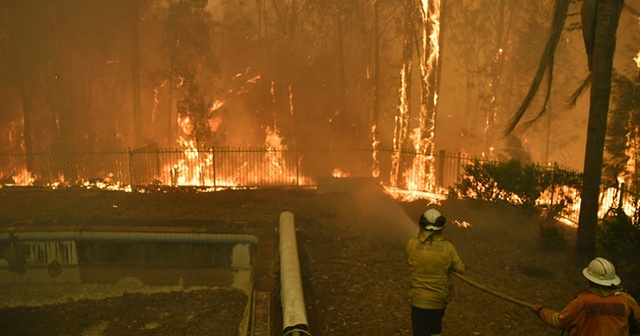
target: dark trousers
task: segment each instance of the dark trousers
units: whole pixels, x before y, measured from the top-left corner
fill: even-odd
[[[411,311],[412,324],[413,332],[413,336],[429,336],[432,334],[441,334],[442,330],[442,319],[445,313],[445,309],[423,309],[411,306]]]

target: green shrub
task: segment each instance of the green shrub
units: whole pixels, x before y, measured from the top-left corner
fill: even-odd
[[[505,162],[481,162],[477,160],[464,167],[464,177],[461,182],[456,185],[457,194],[463,197],[473,198],[491,202],[504,201],[522,206],[525,213],[532,215],[540,215],[539,229],[543,247],[548,250],[560,250],[566,248],[566,242],[563,228],[556,220],[569,204],[573,203],[574,199],[581,187],[582,175],[568,170],[538,166],[533,164],[523,165],[518,159]]]
[[[580,174],[562,169],[541,167],[534,164],[524,165],[518,160],[512,160],[505,162],[481,162],[477,160],[464,167],[464,176],[461,182],[455,186],[462,197],[467,197],[490,201],[505,201],[515,204],[520,204],[530,207],[534,207],[537,201],[546,190],[555,193],[555,198],[563,199],[564,204],[568,203],[563,194],[564,186],[578,190],[582,179]]]

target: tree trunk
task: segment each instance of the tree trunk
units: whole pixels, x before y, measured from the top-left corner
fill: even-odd
[[[23,141],[26,158],[26,168],[28,172],[33,173],[33,147],[31,125],[31,117],[33,113],[32,95],[29,90],[32,86],[33,81],[28,81],[32,75],[31,71],[32,67],[24,64],[29,58],[23,55],[29,55],[30,51],[26,48],[28,44],[22,41],[27,41],[30,39],[26,36],[26,23],[18,18],[27,11],[24,7],[17,6],[14,8],[18,15],[14,15],[10,23],[9,30],[13,30],[15,36],[13,40],[14,44],[9,46],[9,50],[14,51],[8,53],[11,64],[17,70],[17,77],[22,107],[23,117]]]
[[[428,8],[422,8],[421,51],[421,94],[419,154],[414,158],[413,177],[414,187],[420,190],[433,190],[435,181],[434,176],[435,169],[433,165],[433,157],[435,145],[435,124],[437,111],[436,92],[438,81],[437,73],[439,69],[442,42],[442,38],[440,21],[442,5],[441,1],[429,1]]]
[[[132,15],[131,19],[132,29],[132,56],[131,65],[132,87],[133,120],[134,132],[134,147],[142,146],[143,139],[142,120],[141,97],[140,72],[140,47],[139,24],[139,0],[132,0]]]
[[[346,92],[347,88],[346,79],[346,72],[344,48],[344,37],[343,18],[341,14],[336,15],[337,35],[338,62],[339,66],[339,73],[340,89],[338,106],[339,110],[338,124],[339,130],[339,141],[343,146],[347,138],[345,134],[350,134],[353,132],[346,132],[349,127],[346,114]],[[337,12],[340,13],[339,9]]]
[[[590,98],[590,106],[584,166],[584,177],[581,198],[579,225],[577,235],[576,256],[580,262],[592,259],[595,255],[596,232],[598,220],[600,185],[602,170],[604,146],[610,98],[613,57],[615,52],[616,32],[623,3],[623,0],[599,0],[597,4],[593,42],[592,57],[592,84]]]
[[[433,155],[434,149],[434,139],[436,108],[437,71],[439,67],[440,59],[440,42],[441,38],[440,29],[440,16],[441,5],[440,1],[430,1],[426,12],[422,12],[423,18],[422,22],[421,41],[423,41],[421,53],[421,107],[420,114],[421,142],[420,146],[421,154],[428,156]]]
[[[496,25],[496,36],[495,55],[494,60],[489,67],[491,79],[490,77],[491,84],[489,90],[488,98],[480,104],[484,114],[483,145],[482,151],[490,159],[495,158],[495,154],[493,150],[495,147],[495,141],[496,129],[498,117],[497,113],[501,99],[497,97],[500,86],[504,68],[504,62],[503,51],[508,43],[509,36],[507,34],[507,13],[510,9],[507,6],[505,0],[500,0],[497,9],[498,14]]]
[[[381,91],[380,66],[380,41],[381,35],[379,21],[380,23],[380,1],[376,0],[373,4],[374,8],[373,29],[373,89],[372,95],[373,99],[372,108],[372,118],[371,122],[372,126],[371,130],[373,155],[372,172],[373,177],[378,178],[380,173],[380,164],[378,156],[380,145],[380,132],[378,127],[381,105],[380,93]]]
[[[414,14],[416,10],[414,1],[410,0],[404,0],[404,21],[403,44],[401,78],[400,95],[397,114],[395,120],[393,144],[392,164],[390,176],[390,180],[391,186],[395,187],[400,186],[400,172],[403,147],[408,135],[409,119],[410,115],[411,91],[412,65],[414,37],[415,32],[414,25]]]
[[[26,158],[26,168],[28,172],[33,172],[33,146],[32,139],[31,124],[32,106],[29,94],[28,95],[24,77],[27,76],[27,71],[23,71],[19,74],[20,78],[20,89],[22,105],[23,115],[23,136],[24,146]]]

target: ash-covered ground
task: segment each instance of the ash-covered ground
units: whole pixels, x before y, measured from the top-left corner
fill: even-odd
[[[277,252],[279,213],[290,210],[295,216],[310,332],[313,336],[356,335],[411,335],[408,297],[408,272],[404,254],[404,244],[410,235],[417,233],[416,219],[428,206],[429,201],[397,202],[374,188],[363,188],[352,193],[318,193],[314,190],[263,190],[200,192],[186,188],[131,193],[105,190],[67,189],[57,190],[22,188],[1,188],[0,193],[0,225],[3,231],[55,229],[66,230],[135,230],[158,231],[179,229],[187,232],[248,233],[258,236],[255,289],[271,293],[272,334],[277,336],[282,330]],[[565,246],[551,248],[541,242],[538,219],[524,214],[512,206],[491,204],[470,200],[455,200],[435,205],[448,219],[444,235],[454,243],[467,267],[467,277],[488,287],[524,301],[560,309],[580,290],[586,286],[580,267],[572,263],[574,229],[564,228]],[[126,295],[106,300],[70,302],[61,306],[17,309],[0,312],[0,331],[21,324],[41,330],[28,335],[52,335],[42,330],[53,330],[60,335],[82,335],[80,326],[92,325],[95,335],[234,335],[245,298],[232,290],[218,293],[204,293],[151,296]],[[503,300],[454,279],[454,295],[446,313],[444,333],[450,335],[557,335],[558,331],[543,325],[528,309]],[[165,310],[148,313],[153,307]],[[106,325],[118,326],[110,330]]]

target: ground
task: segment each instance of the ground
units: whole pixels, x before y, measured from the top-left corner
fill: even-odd
[[[417,233],[416,220],[428,206],[436,206],[447,219],[444,236],[454,243],[467,268],[467,277],[505,295],[530,303],[540,303],[553,309],[560,309],[587,284],[581,275],[581,267],[573,263],[571,253],[575,230],[563,227],[565,244],[544,245],[540,232],[539,220],[512,206],[485,203],[471,200],[446,200],[434,205],[426,201],[398,202],[368,186],[351,193],[319,193],[315,190],[260,190],[204,192],[186,188],[132,192],[74,189],[56,190],[0,187],[0,227],[3,231],[51,229],[120,229],[169,230],[178,225],[189,231],[224,233],[250,233],[258,237],[255,285],[257,290],[271,292],[272,335],[282,335],[282,320],[278,292],[277,230],[281,212],[290,211],[294,214],[310,332],[313,336],[356,335],[411,335],[409,308],[407,294],[408,284],[404,245],[409,237]],[[216,293],[210,291],[151,295],[131,295],[96,301],[83,301],[56,306],[0,310],[0,335],[90,335],[82,326],[93,325],[93,335],[236,335],[244,298],[241,292],[223,290]],[[543,325],[529,309],[480,290],[454,278],[454,294],[445,316],[444,335],[556,335],[560,332]],[[109,329],[101,328],[100,321],[111,321]]]

